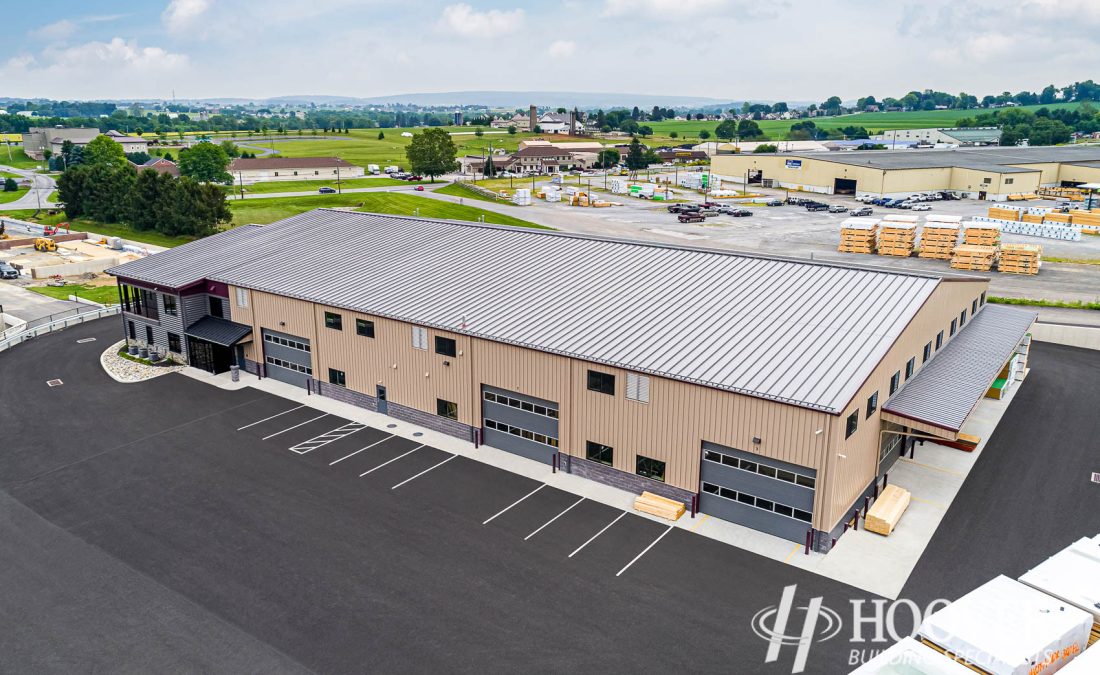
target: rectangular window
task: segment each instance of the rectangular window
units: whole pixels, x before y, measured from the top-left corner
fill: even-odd
[[[451,402],[441,399],[437,399],[437,414],[442,417],[449,419],[456,420],[458,419],[458,407],[456,403]]]
[[[959,325],[961,327],[966,324],[967,316],[967,312],[964,308],[960,314]]]
[[[220,297],[214,296],[208,296],[208,311],[211,316],[218,318],[224,318],[222,303]]]
[[[846,433],[845,437],[846,439],[852,436],[856,431],[858,427],[858,410],[849,415],[846,422]]]
[[[328,368],[328,383],[344,387],[346,385],[346,379],[344,371]]]
[[[598,462],[609,466],[613,466],[613,447],[590,441],[586,441],[586,458],[591,461]]]
[[[633,373],[627,373],[626,380],[626,399],[644,403],[649,403],[649,377]]]
[[[979,304],[983,307],[986,302],[986,292],[982,292],[980,298]]]
[[[891,376],[889,389],[890,395],[893,395],[897,390],[900,384],[900,371],[897,371]]]
[[[128,326],[129,338],[132,340],[136,340],[136,334],[135,325],[133,321],[128,321]]]
[[[956,332],[958,327],[957,320],[958,319],[953,319],[950,326],[950,331],[949,335],[953,337]]]
[[[168,348],[171,353],[181,353],[181,340],[179,335],[174,333],[169,332],[167,335],[168,339]]]
[[[877,411],[878,406],[878,402],[879,392],[875,391],[867,400],[866,417],[869,418]]]
[[[974,299],[972,302],[971,309],[971,313],[972,315],[976,315],[978,311],[978,299]]]
[[[153,330],[151,326],[147,325],[145,327],[146,341],[149,346],[154,345],[154,339]]]
[[[665,472],[666,462],[638,455],[636,459],[636,474],[640,476],[663,482],[665,479]]]
[[[942,346],[944,338],[944,331],[941,330],[937,335],[935,342],[935,348],[937,352]]]
[[[175,296],[164,294],[166,295],[162,295],[164,306],[164,313],[171,316],[178,316],[177,300]]]
[[[356,319],[356,331],[357,335],[373,338],[375,337],[374,326],[373,321],[362,319]]]
[[[435,343],[435,353],[446,356],[455,357],[457,353],[457,347],[456,342],[454,339],[441,336],[436,336],[434,341]]]
[[[1012,184],[1014,183],[1014,179],[1012,178],[1005,178],[1004,183],[1006,185]]]
[[[238,307],[243,308],[248,308],[248,293],[247,289],[237,287],[235,291],[236,297],[236,303]]]
[[[932,343],[930,342],[924,346],[922,356],[922,364],[927,362],[931,358],[932,348]]]
[[[342,330],[342,315],[335,313],[326,311],[324,314],[324,324],[326,328],[337,330]]]
[[[414,326],[412,329],[412,346],[417,349],[427,350],[428,346],[427,333],[427,328]]]
[[[984,177],[982,181],[983,184],[991,184],[993,178],[989,177]]]
[[[905,373],[905,377],[906,381],[911,378],[915,371],[916,357],[912,357],[906,364]]]
[[[592,370],[587,370],[587,387],[589,390],[610,395],[615,395],[615,376],[610,374]]]

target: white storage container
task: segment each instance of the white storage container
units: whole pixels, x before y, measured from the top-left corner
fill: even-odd
[[[1100,624],[1100,535],[1092,539],[1083,538],[1049,558],[1020,577],[1019,581],[1046,594],[1072,604],[1092,615],[1094,623]]]
[[[1001,575],[926,618],[919,628],[919,636],[964,659],[992,675],[1051,675],[1086,648],[1093,616],[1066,602],[1049,596],[1021,583]]]
[[[905,638],[852,672],[851,675],[974,675],[974,671],[912,638]]]

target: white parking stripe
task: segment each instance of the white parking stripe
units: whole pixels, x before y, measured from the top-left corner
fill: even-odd
[[[391,434],[378,441],[353,452],[330,463],[329,466],[332,466],[363,451],[382,443],[395,437],[393,434]]]
[[[451,455],[451,456],[435,465],[391,487],[391,490],[395,489],[439,467],[456,458],[458,455]]]
[[[524,541],[528,540],[540,531],[552,523],[586,499],[582,497],[553,518],[545,523],[527,536]]]
[[[369,428],[364,424],[352,422],[315,437],[291,447],[290,450],[299,454],[305,454],[335,441],[340,440],[365,428]]]
[[[532,491],[485,521],[482,523],[485,525],[517,505],[543,488],[546,487],[546,484],[540,484],[537,488]]]
[[[261,439],[266,441],[267,440],[282,434],[286,432],[300,427],[328,416],[328,414],[326,413],[301,423],[295,425],[264,437]]]
[[[257,421],[239,428],[236,431],[240,431],[262,423],[264,422],[305,407],[304,404],[296,407]]]
[[[628,513],[624,511],[607,525],[585,542],[568,556],[570,559],[584,548],[607,530],[627,514]]]
[[[655,545],[674,528],[674,525],[670,525],[669,527],[623,568],[616,574],[616,578],[621,575]]]
[[[424,447],[424,445],[420,445],[405,453],[383,463],[363,473],[358,477],[363,477],[373,472],[418,450]]]

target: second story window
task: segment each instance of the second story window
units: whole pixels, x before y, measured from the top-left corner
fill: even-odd
[[[455,357],[457,353],[457,347],[456,342],[454,339],[441,336],[436,336],[434,341],[435,343],[435,353],[446,356]]]
[[[342,317],[340,314],[331,312],[324,312],[324,324],[326,328],[337,330],[342,330]]]
[[[610,395],[615,395],[615,375],[592,370],[587,370],[587,387],[589,390]]]

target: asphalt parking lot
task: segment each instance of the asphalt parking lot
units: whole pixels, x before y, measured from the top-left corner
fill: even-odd
[[[7,445],[0,452],[0,563],[2,670],[16,672],[193,670],[211,672],[425,672],[714,670],[719,672],[790,673],[795,648],[786,646],[775,663],[764,664],[768,644],[750,629],[754,614],[778,603],[783,587],[797,583],[800,604],[817,595],[844,617],[850,601],[871,597],[851,587],[426,445],[393,429],[364,426],[251,388],[228,392],[176,374],[135,385],[117,384],[100,371],[97,354],[118,335],[118,322],[107,318],[40,338],[0,356],[0,380],[21,395],[0,398]],[[975,470],[989,473],[966,499],[993,501],[980,510],[968,504],[965,527],[951,527],[954,507],[917,573],[914,592],[937,594],[936,575],[955,574],[956,582],[939,584],[963,592],[1003,568],[1004,559],[984,554],[1006,519],[1035,509],[1032,494],[993,488],[1028,481],[1019,462],[1037,450],[998,430]],[[1016,558],[1038,560],[1074,536],[1098,531],[1096,502],[1081,504],[1090,492],[1049,492],[1050,508],[1074,514],[1056,528],[1044,517],[1020,518],[1012,540],[1027,550]],[[1032,378],[1014,402],[1004,425],[1055,382],[1058,391],[1095,381],[1096,355],[1083,370],[1073,364],[1082,354],[1035,349]],[[851,649],[845,634],[813,646],[805,673],[844,673]],[[1093,400],[1084,395],[1040,411],[1061,424]],[[1082,443],[1071,455],[1082,464],[1091,457]],[[1050,444],[1079,440],[1076,430]],[[1024,413],[1019,424],[1040,427]],[[802,624],[793,614],[788,634]],[[1036,374],[1055,361],[1049,377]]]

